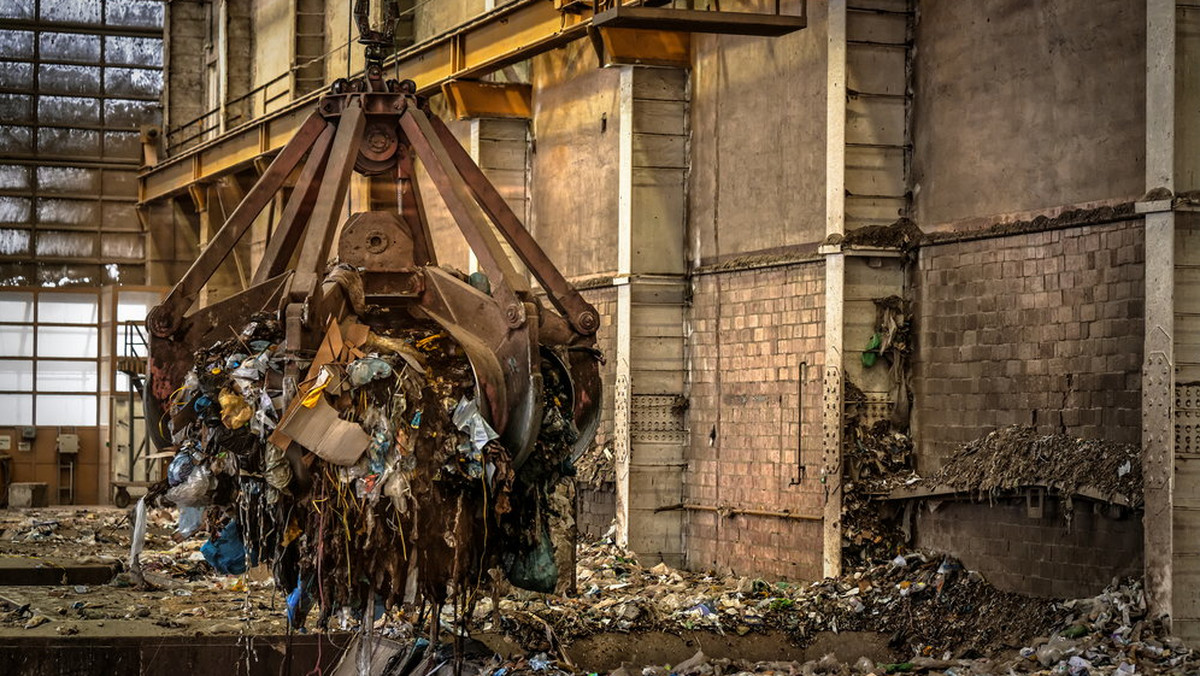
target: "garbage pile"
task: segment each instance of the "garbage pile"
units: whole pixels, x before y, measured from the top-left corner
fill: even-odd
[[[960,448],[937,473],[924,479],[921,484],[968,491],[981,497],[992,497],[1004,491],[1027,486],[1047,486],[1067,496],[1090,490],[1103,499],[1122,502],[1132,507],[1140,507],[1143,498],[1140,448],[1136,445],[1075,438],[1064,434],[1040,434],[1031,426],[1015,425],[999,429]]]
[[[920,479],[913,469],[913,445],[908,435],[897,430],[891,420],[881,419],[868,424],[865,420],[866,394],[847,378],[844,383],[845,413],[843,431],[843,556],[863,562],[889,558],[902,550],[909,540],[901,528],[895,506],[880,500],[897,487],[914,483]]]
[[[579,558],[580,598],[511,596],[500,601],[503,630],[544,661],[530,667],[529,660],[508,662],[506,673],[573,673],[589,665],[571,665],[560,647],[575,638],[602,632],[701,631],[735,634],[781,630],[797,645],[807,645],[823,632],[869,631],[887,635],[897,658],[888,664],[828,655],[808,662],[748,662],[699,656],[678,665],[628,665],[627,674],[729,674],[734,673],[851,674],[920,673],[960,676],[1021,673],[1081,676],[1200,673],[1200,659],[1178,639],[1167,635],[1161,624],[1148,617],[1140,583],[1119,583],[1094,598],[1064,601],[1034,598],[997,590],[953,558],[915,552],[878,565],[858,567],[839,578],[804,585],[691,573],[660,564],[647,568],[609,541],[581,546]],[[491,608],[483,604],[476,610],[477,628],[492,629]]]
[[[311,607],[319,607],[318,626],[327,627],[333,615],[368,625],[387,610],[414,615],[430,603],[436,613],[446,602],[462,610],[493,567],[519,587],[552,592],[558,577],[549,531],[549,492],[570,467],[570,451],[578,436],[567,405],[569,385],[546,369],[544,420],[533,454],[520,470],[479,409],[472,369],[463,348],[437,324],[406,321],[402,327],[350,318],[330,325],[316,354],[298,355],[283,345],[283,329],[273,315],[259,314],[232,337],[195,353],[194,367],[173,399],[168,427],[177,452],[170,465],[163,499],[180,507],[178,530],[183,537],[203,529],[212,535],[200,551],[217,573],[237,575],[260,563],[268,564],[286,601],[288,622],[301,628]]]
[[[1062,613],[1055,610],[1054,602],[997,590],[977,574],[965,570],[955,559],[912,553],[881,564],[857,567],[842,576],[804,584],[681,571],[661,563],[648,568],[640,565],[632,555],[607,541],[580,547],[578,575],[579,598],[511,596],[500,600],[499,608],[507,634],[522,637],[524,646],[531,651],[552,649],[545,637],[547,624],[561,642],[602,632],[706,630],[729,635],[780,629],[802,646],[824,631],[876,631],[891,634],[893,647],[918,655],[939,655],[965,647],[981,652],[1020,647],[1031,638],[1049,633],[1060,622]],[[481,630],[493,629],[492,609],[486,599],[475,610]]]

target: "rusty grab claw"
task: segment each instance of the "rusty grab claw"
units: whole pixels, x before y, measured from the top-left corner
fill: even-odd
[[[366,78],[332,88],[294,137],[276,157],[166,299],[149,314],[151,366],[146,401],[152,436],[161,448],[170,445],[158,423],[189,367],[191,354],[259,309],[272,310],[287,329],[287,346],[292,351],[314,350],[327,323],[353,311],[343,298],[324,292],[322,282],[352,172],[369,177],[373,210],[351,216],[335,249],[338,260],[360,268],[367,303],[405,310],[411,318],[435,320],[460,342],[473,364],[480,407],[519,465],[528,455],[541,425],[542,363],[564,371],[570,382],[574,418],[581,433],[577,451],[590,442],[595,430],[600,395],[595,333],[599,323],[597,312],[562,276],[443,122],[429,113],[426,102],[412,94],[411,83],[384,82],[378,68],[369,68]],[[224,301],[187,314],[199,292],[264,207],[282,191],[289,176],[298,171],[297,180],[254,277],[254,286]],[[414,172],[413,158],[419,158],[490,281],[492,293],[483,292],[438,266]],[[540,283],[555,311],[542,306],[501,245],[497,231]],[[369,46],[390,29],[386,11],[384,32],[363,30]],[[364,22],[366,0],[359,0],[354,14]]]

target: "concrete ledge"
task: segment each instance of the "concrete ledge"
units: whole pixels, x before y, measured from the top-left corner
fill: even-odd
[[[26,482],[10,483],[8,496],[10,508],[35,508],[48,506],[48,487],[47,483]]]

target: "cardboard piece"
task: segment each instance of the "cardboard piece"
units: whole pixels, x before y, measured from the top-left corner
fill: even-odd
[[[343,466],[354,465],[370,445],[371,437],[356,423],[340,419],[336,410],[321,397],[312,408],[300,407],[293,410],[290,415],[280,426],[280,431],[290,439],[303,446],[328,462]]]

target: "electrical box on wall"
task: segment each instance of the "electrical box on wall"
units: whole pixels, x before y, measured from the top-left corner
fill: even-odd
[[[7,451],[11,450],[12,439],[11,435],[5,434],[0,436],[0,451]]]
[[[23,426],[18,428],[21,438],[27,440],[32,440],[36,438],[36,428],[32,426]]]
[[[61,454],[78,454],[79,450],[79,438],[77,434],[60,434],[57,439],[58,451]]]

